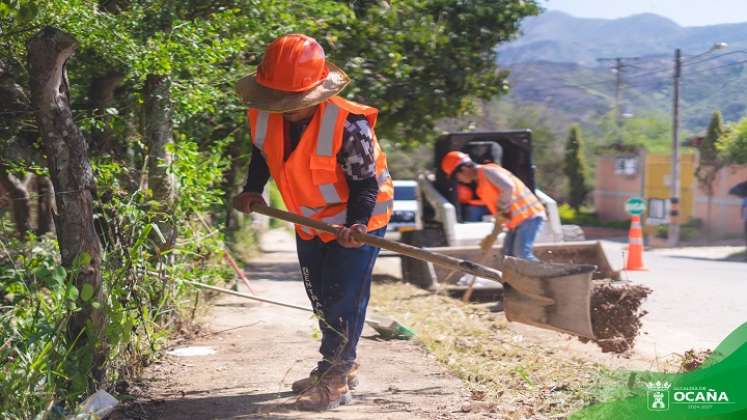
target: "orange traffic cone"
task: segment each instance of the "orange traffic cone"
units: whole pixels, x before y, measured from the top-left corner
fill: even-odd
[[[645,269],[643,261],[643,239],[641,225],[639,216],[632,216],[631,225],[629,232],[629,241],[627,259],[625,270],[636,270],[640,271]]]

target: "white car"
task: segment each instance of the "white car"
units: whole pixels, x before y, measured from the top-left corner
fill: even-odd
[[[416,224],[418,206],[416,194],[417,188],[417,182],[414,180],[393,180],[394,190],[394,194],[393,213],[387,230],[391,232],[394,231],[399,232],[415,230]]]

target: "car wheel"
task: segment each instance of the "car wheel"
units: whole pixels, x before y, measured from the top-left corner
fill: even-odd
[[[431,263],[408,257],[402,256],[401,259],[403,278],[404,281],[425,289],[432,290],[436,288],[436,276]],[[402,242],[411,245],[419,247],[428,247],[445,246],[446,242],[445,237],[441,229],[432,229],[404,232],[402,234]]]

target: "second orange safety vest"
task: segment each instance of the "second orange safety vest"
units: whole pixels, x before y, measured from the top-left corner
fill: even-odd
[[[337,160],[337,156],[343,145],[344,124],[350,113],[362,115],[368,120],[375,149],[376,176],[379,187],[376,204],[368,224],[369,232],[386,226],[391,216],[393,203],[393,183],[387,167],[386,158],[373,131],[378,111],[374,108],[352,102],[335,96],[318,105],[318,109],[307,126],[298,144],[288,158],[284,160],[284,123],[282,114],[249,108],[248,115],[253,145],[265,158],[271,175],[276,183],[287,209],[294,213],[332,224],[342,225],[346,221],[349,192],[346,178]],[[326,243],[335,239],[334,235],[296,224],[296,231],[302,239],[308,240],[318,236]]]
[[[468,185],[458,183],[456,189],[457,187],[457,196],[459,204],[464,204],[474,206],[485,206],[482,200],[474,197],[474,193],[472,188]]]
[[[478,165],[477,188],[477,194],[488,208],[494,216],[498,211],[498,204],[501,193],[500,188],[490,181],[485,173],[485,168],[490,167],[502,172],[512,180],[513,184],[513,191],[510,209],[510,218],[507,223],[508,229],[514,229],[525,220],[545,213],[545,209],[539,200],[527,186],[518,178],[509,171],[499,165],[493,164]]]

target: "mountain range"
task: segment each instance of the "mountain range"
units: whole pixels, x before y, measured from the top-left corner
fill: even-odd
[[[685,129],[694,132],[703,131],[713,111],[721,110],[726,120],[735,121],[747,115],[747,23],[726,24],[696,27],[683,27],[669,19],[653,14],[642,14],[616,19],[577,18],[562,12],[550,11],[522,21],[520,37],[498,47],[498,65],[511,71],[509,101],[544,106],[570,122],[593,124],[596,119],[614,109],[616,87],[615,58],[622,57],[621,109],[628,115],[643,116],[670,113],[672,106],[673,53],[679,47],[683,54],[681,89],[682,122]],[[707,52],[716,43],[727,43],[726,49]]]

